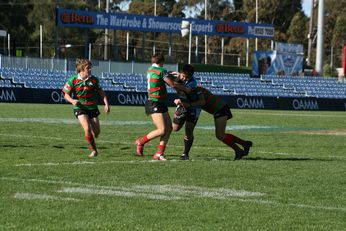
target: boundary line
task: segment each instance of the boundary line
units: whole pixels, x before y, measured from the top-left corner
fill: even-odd
[[[127,193],[129,197],[134,195],[132,193],[139,192],[143,194],[143,190],[149,189],[147,193],[151,194],[153,190],[158,195],[165,195],[160,193],[167,193],[167,192],[175,194],[179,188],[184,188],[180,191],[186,196],[186,191],[192,192],[197,189],[197,196],[192,198],[199,198],[198,193],[204,197],[216,199],[225,199],[223,198],[214,198],[213,196],[221,193],[222,195],[223,190],[229,190],[231,193],[233,189],[215,188],[208,188],[210,195],[202,195],[209,192],[202,191],[206,188],[202,188],[193,186],[157,185],[151,186],[141,185],[133,186],[128,188],[122,187],[103,186],[88,184],[86,184],[64,181],[44,180],[40,179],[23,179],[7,177],[0,177],[0,180],[14,181],[31,182],[35,182],[53,184],[60,184],[74,186],[80,186],[78,187],[70,187],[59,190],[57,192],[93,194],[112,195],[119,195],[119,190],[124,194],[119,196],[126,196]],[[317,210],[324,210],[346,212],[346,208],[342,207],[323,206],[317,205],[312,205],[296,203],[285,203],[274,201],[269,200],[253,199],[247,199],[235,197],[227,197],[227,199],[240,202],[253,203],[276,206],[289,207]],[[156,197],[153,199],[166,199],[164,198]],[[234,190],[240,192],[246,192],[241,190]],[[141,194],[137,194],[134,196],[142,196]],[[170,188],[174,188],[175,190],[170,191]],[[257,192],[248,192],[249,193],[259,193]],[[265,195],[260,193],[260,196]]]

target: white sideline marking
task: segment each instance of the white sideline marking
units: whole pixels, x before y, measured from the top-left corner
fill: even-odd
[[[0,116],[0,122],[14,122],[25,123],[29,122],[36,123],[58,124],[77,124],[79,123],[77,119],[69,119],[49,118],[1,118]],[[108,120],[102,120],[104,121],[100,121],[101,125],[149,125],[153,123],[149,121],[134,121]]]
[[[30,122],[35,123],[59,124],[78,124],[78,121],[75,119],[70,119],[48,118],[1,118],[0,116],[0,122],[14,122],[25,123]],[[131,121],[109,120],[103,120],[99,122],[102,125],[151,125],[154,124],[150,121]],[[227,126],[226,129],[233,130],[242,130],[261,129],[265,129],[278,128],[275,126],[270,126],[248,125],[233,125],[231,126]],[[197,129],[201,129],[210,130],[215,129],[215,125],[197,125],[196,127]]]
[[[90,194],[103,195],[112,196],[133,197],[141,197],[150,199],[161,200],[178,200],[182,199],[181,197],[173,196],[169,196],[157,194],[150,194],[146,193],[136,192],[127,191],[127,190],[131,190],[131,188],[123,188],[123,190],[115,190],[105,189],[89,188],[85,188],[69,187],[67,188],[63,188],[62,190],[58,190],[57,192],[64,193],[73,193]]]
[[[14,196],[14,198],[18,199],[31,200],[51,200],[68,201],[80,201],[79,199],[64,197],[59,197],[50,195],[42,194],[24,193],[15,193]]]
[[[176,197],[177,192],[181,192],[184,196],[183,200],[187,195],[187,199],[191,199],[190,194],[186,192],[192,189],[192,192],[197,191],[197,193],[193,194],[192,193],[193,197],[204,197],[216,199],[226,199],[241,202],[262,204],[275,206],[290,207],[310,209],[317,210],[326,210],[346,212],[346,208],[342,207],[337,207],[301,204],[289,203],[287,204],[279,202],[274,201],[257,199],[253,198],[246,199],[241,197],[231,196],[224,198],[219,198],[211,197],[210,193],[220,192],[224,192],[224,190],[231,192],[235,192],[233,189],[215,188],[205,188],[193,186],[161,185],[138,185],[127,187],[118,187],[102,186],[70,182],[62,181],[44,180],[38,179],[24,179],[5,177],[0,177],[0,180],[20,181],[25,182],[37,182],[55,184],[63,184],[67,185],[78,186],[79,187],[66,187],[58,192],[74,193],[75,192],[87,194],[99,194],[108,195],[107,193],[114,195],[118,195],[121,190],[122,195],[120,196],[125,196],[125,194],[132,196],[132,193],[139,193],[143,194],[138,196],[147,195],[143,191],[144,189],[149,188],[149,191],[156,188],[155,195],[161,195],[162,192],[167,194],[170,193],[174,194],[174,197],[170,197],[167,195],[163,195],[164,196],[168,197],[172,200]],[[204,190],[210,190],[205,194],[208,196],[200,196],[207,191]],[[184,189],[180,191],[178,190],[173,190],[179,188]],[[240,190],[237,192],[245,192],[247,191]],[[168,188],[172,188],[173,191],[169,191]],[[255,196],[257,192],[246,192],[249,193],[255,193]],[[160,197],[156,197],[153,199],[160,199]],[[200,193],[198,189],[202,191]],[[151,194],[153,192],[148,192]]]
[[[196,197],[204,198],[221,199],[228,199],[231,197],[248,197],[261,196],[265,195],[264,193],[254,192],[250,192],[242,190],[238,190],[221,188],[207,188],[192,186],[168,185],[136,185],[134,186],[118,188],[122,190],[101,189],[89,188],[72,187],[64,188],[57,192],[74,193],[94,194],[103,195],[117,196],[134,197],[143,197],[151,199],[170,200],[175,200],[188,199]]]
[[[100,186],[61,181],[44,180],[36,179],[23,179],[2,177],[1,180],[7,180],[29,182],[35,182],[55,184],[62,184],[74,186],[79,186],[77,187],[64,187],[56,192],[63,193],[78,193],[87,194],[106,195],[113,196],[136,197],[142,197],[150,199],[167,200],[176,200],[189,199],[197,197],[201,198],[224,199],[229,199],[233,197],[257,197],[264,196],[264,193],[222,188],[211,188],[192,186],[170,185],[137,185],[125,187]]]
[[[267,129],[280,128],[277,126],[269,126],[251,125],[233,125],[229,126],[226,126],[226,129],[229,130],[248,130],[263,129],[261,130]],[[209,130],[213,130],[215,129],[215,125],[197,125],[196,128],[199,129]]]
[[[162,163],[162,162],[155,160],[121,160],[117,161],[99,161],[95,162],[91,161],[84,161],[66,162],[62,162],[34,163],[26,163],[13,165],[16,167],[24,167],[45,166],[50,166],[79,165],[87,165],[108,164],[132,164],[153,163]],[[258,153],[269,154],[283,156],[291,156],[291,154],[287,153],[276,152],[258,151]],[[323,158],[346,159],[346,157],[342,156],[335,156],[329,155],[325,157],[320,157]],[[296,158],[308,158],[312,160],[317,158],[316,157],[302,156],[300,156]],[[180,160],[174,160],[176,159],[171,160],[169,159],[166,161],[171,162],[177,162]],[[192,159],[189,161],[193,162],[200,161]],[[217,159],[216,159],[212,159],[212,161],[221,161]]]
[[[21,138],[29,138],[40,139],[57,140],[65,141],[68,139],[64,138],[57,137],[43,136],[28,135],[12,134],[1,134],[0,132],[0,136],[12,137]],[[104,143],[121,144],[127,145],[129,144],[134,145],[134,142],[118,142],[103,140],[97,140],[97,143]],[[78,139],[68,138],[69,141],[76,141],[85,142],[85,140],[83,139]]]
[[[341,159],[346,159],[346,156],[338,156],[330,155],[321,157],[317,157],[301,156],[300,155],[296,157],[303,158],[317,159],[320,158],[332,158],[336,159],[334,158]],[[263,151],[257,151],[257,153],[269,154],[285,156],[289,156],[293,155],[293,154],[281,152],[277,152]]]
[[[342,118],[346,117],[344,115],[340,113],[340,115],[321,114],[317,114],[318,112],[311,112],[311,114],[303,113],[275,113],[265,112],[261,112],[253,111],[255,112],[249,111],[245,112],[237,111],[237,114],[244,114],[248,115],[251,114],[256,116],[257,115],[261,116],[265,115],[278,116],[288,116],[305,117],[327,117],[335,118],[337,117]],[[312,114],[315,113],[317,113],[316,114]]]
[[[257,197],[266,195],[264,193],[256,192],[251,192],[243,190],[238,190],[222,188],[209,188],[193,186],[168,185],[137,185],[133,188],[137,189],[151,193],[155,192],[180,194],[183,196],[188,196],[188,197],[192,195],[198,197],[204,197],[220,199],[226,199],[229,197],[250,197],[257,196]]]
[[[29,167],[34,166],[50,166],[69,165],[85,165],[102,164],[121,163],[156,163],[160,162],[155,160],[139,161],[127,161],[123,160],[125,161],[97,161],[99,162],[85,161],[67,162],[43,163],[32,164],[32,163],[21,164],[17,164],[13,166],[20,167],[25,166]]]
[[[268,154],[281,155],[287,156],[291,154],[288,153],[281,152],[277,152],[263,151],[258,151],[258,153]]]

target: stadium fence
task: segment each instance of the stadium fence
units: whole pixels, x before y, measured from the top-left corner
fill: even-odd
[[[75,71],[75,63],[76,59],[68,59],[46,58],[18,57],[6,56],[0,55],[0,68],[7,68],[5,67],[28,69],[36,69],[59,70],[67,72],[70,71]],[[96,75],[100,75],[104,72],[132,73],[145,73],[150,63],[130,62],[110,61],[91,60],[93,64],[93,73]],[[169,70],[173,70],[178,71],[178,64],[168,64],[168,63],[164,66]]]

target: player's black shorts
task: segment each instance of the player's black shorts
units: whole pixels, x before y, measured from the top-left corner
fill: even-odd
[[[214,114],[214,119],[221,118],[219,117],[227,116],[227,120],[231,119],[233,116],[230,108],[226,103],[220,110],[215,113]]]
[[[92,118],[98,117],[100,115],[100,111],[97,109],[90,110],[78,109],[74,109],[74,114],[77,119],[79,117],[77,116],[84,114],[89,115],[87,116],[91,119]]]
[[[177,124],[181,126],[186,122],[190,122],[196,124],[198,120],[200,113],[201,109],[199,108],[191,108],[186,110],[184,107],[180,106],[178,106],[174,114],[173,123]]]
[[[166,104],[164,102],[160,102],[149,100],[148,99],[145,103],[145,112],[148,116],[149,115],[156,113],[163,113],[168,112],[168,108]]]

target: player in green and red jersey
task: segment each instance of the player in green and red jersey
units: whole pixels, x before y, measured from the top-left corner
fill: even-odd
[[[77,59],[76,64],[76,68],[77,74],[72,75],[67,81],[62,91],[64,92],[65,99],[73,105],[74,114],[79,121],[84,130],[85,138],[90,146],[91,152],[88,156],[91,157],[96,157],[98,153],[97,150],[94,138],[97,138],[100,133],[100,125],[98,117],[100,113],[98,109],[98,101],[100,97],[101,97],[105,105],[104,110],[107,115],[110,110],[107,98],[105,93],[100,86],[98,78],[90,74],[92,66],[90,60],[84,59]]]
[[[147,69],[148,96],[147,100],[145,104],[145,110],[147,115],[151,115],[153,121],[156,127],[156,129],[150,132],[142,137],[138,138],[135,142],[138,157],[143,155],[144,148],[144,144],[155,138],[160,137],[160,142],[157,148],[157,151],[154,155],[154,159],[164,161],[166,160],[164,154],[168,140],[172,131],[172,122],[170,116],[168,112],[167,99],[168,95],[166,87],[166,84],[172,87],[183,91],[188,89],[181,84],[176,83],[171,76],[163,66],[165,60],[163,54],[154,54],[151,59],[152,65]]]
[[[235,160],[239,160],[248,154],[253,142],[249,141],[246,141],[230,133],[226,133],[226,129],[227,121],[232,118],[232,114],[230,108],[226,102],[222,98],[211,93],[208,89],[198,86],[194,91],[198,94],[202,93],[204,97],[203,98],[199,97],[198,100],[190,102],[184,102],[179,99],[175,101],[176,104],[184,106],[187,109],[191,107],[200,106],[202,110],[206,111],[214,116],[215,130],[215,134],[217,139],[221,141],[230,147],[235,151]],[[237,145],[239,144],[243,147],[243,149]]]

